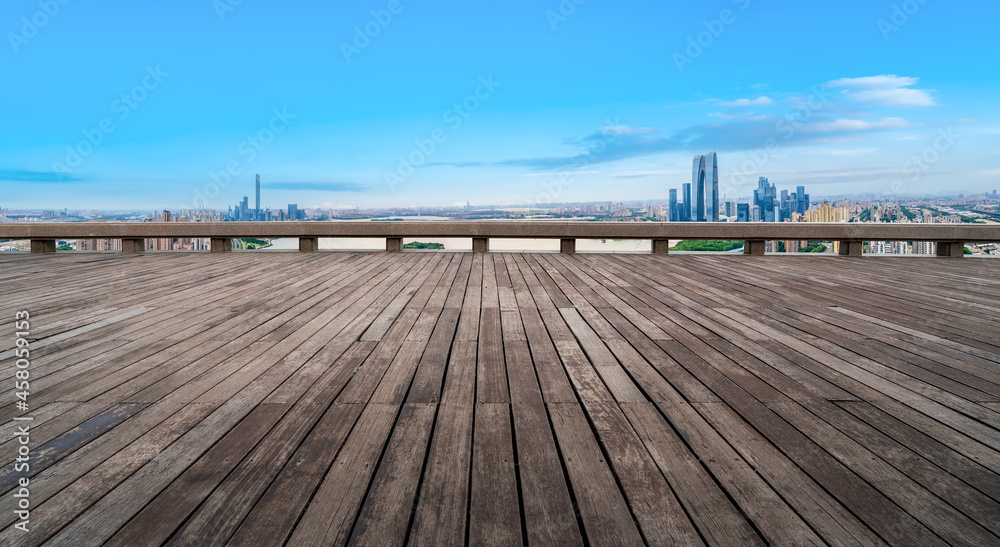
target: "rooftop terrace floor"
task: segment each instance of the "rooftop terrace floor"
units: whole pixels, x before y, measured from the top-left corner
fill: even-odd
[[[233,545],[672,544],[997,545],[1000,541],[1000,264],[992,260],[694,255],[259,252],[211,254],[175,253],[1,256],[0,419],[8,433],[0,437],[2,545]],[[14,407],[14,317],[17,310],[30,311],[30,390],[27,413]],[[14,487],[20,477],[30,477],[30,533],[15,529]],[[31,472],[13,468],[19,442],[12,432],[30,423]]]

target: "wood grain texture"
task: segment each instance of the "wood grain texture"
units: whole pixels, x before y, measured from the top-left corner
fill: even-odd
[[[1000,271],[994,261],[707,255],[456,253],[255,253],[217,255],[184,253],[0,255],[1,318],[27,308],[32,322],[32,387],[27,414],[0,400],[0,419],[31,415],[31,472],[16,471],[17,436],[0,438],[0,544],[50,545],[456,545],[460,544],[619,545],[774,545],[1000,544]],[[14,489],[22,475],[31,478],[31,533],[16,530]],[[13,362],[13,337],[0,339],[0,361]],[[0,369],[0,382],[13,382],[14,369]]]

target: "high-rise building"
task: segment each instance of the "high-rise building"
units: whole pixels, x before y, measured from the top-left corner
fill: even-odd
[[[824,204],[814,210],[808,210],[803,216],[803,222],[822,222],[826,223],[837,222],[848,222],[850,217],[849,210],[846,206],[841,206],[833,207],[828,204]]]
[[[777,219],[778,222],[783,222],[791,219],[791,216],[794,211],[793,203],[794,201],[794,194],[791,194],[791,199],[787,190],[782,190],[780,198],[778,218]]]
[[[693,220],[692,214],[692,197],[691,192],[692,188],[690,183],[684,183],[682,187],[684,201],[681,205],[681,221],[689,221]]]
[[[758,213],[754,212],[755,221],[776,222],[776,211],[777,207],[775,186],[769,183],[766,177],[760,177],[758,183],[758,187],[754,192],[754,201],[755,211],[759,208],[759,220]]]
[[[808,194],[805,194],[804,186],[798,186],[795,196],[796,198],[796,208],[795,212],[799,213],[800,215],[805,213],[809,208],[809,198]]]
[[[690,208],[692,221],[706,221],[713,222],[719,220],[718,162],[716,152],[693,157],[693,168],[692,183],[695,200]]]
[[[288,204],[288,214],[287,219],[293,221],[299,219],[299,214],[297,204]]]
[[[737,212],[737,222],[750,222],[750,204],[746,203],[739,203],[736,208]]]
[[[679,221],[678,210],[677,189],[669,189],[669,221],[674,222]]]
[[[258,173],[256,176],[256,198],[254,214],[254,221],[261,221],[260,194],[260,177]]]

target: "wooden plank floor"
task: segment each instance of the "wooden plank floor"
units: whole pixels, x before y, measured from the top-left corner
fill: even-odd
[[[217,254],[151,253],[135,256],[96,253],[0,256],[0,364],[0,416],[8,433],[0,437],[0,545],[455,545],[459,544],[1000,545],[1000,262],[984,259],[683,255],[264,252]],[[15,472],[14,341],[14,313],[22,309],[31,313],[31,469]],[[30,476],[30,532],[15,529],[15,485]]]

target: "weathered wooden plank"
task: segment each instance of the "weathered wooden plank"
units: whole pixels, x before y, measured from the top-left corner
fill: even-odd
[[[425,475],[416,506],[408,544],[429,546],[446,545],[456,545],[465,543],[468,506],[473,428],[473,404],[441,404],[438,414],[425,470]]]
[[[475,424],[473,439],[469,534],[469,543],[476,545],[521,545],[522,533],[510,416],[510,405],[499,403],[477,403],[475,410]]]
[[[584,528],[587,542],[597,545],[640,545],[644,542],[622,494],[589,425],[581,407],[576,403],[554,403],[548,405],[549,413]]]
[[[437,408],[434,403],[404,404],[399,418],[364,502],[349,542],[356,545],[399,545],[405,543],[415,500],[421,471],[424,466],[424,461]]]

